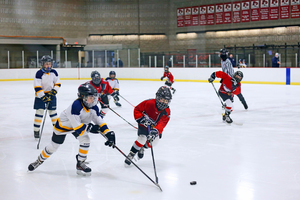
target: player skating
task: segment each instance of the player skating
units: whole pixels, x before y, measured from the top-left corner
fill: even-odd
[[[93,71],[92,70],[91,75],[92,80],[88,82],[98,91],[99,97],[99,101],[101,105],[101,109],[100,114],[103,118],[105,116],[109,109],[109,103],[108,96],[106,95],[110,95],[114,98],[118,97],[117,96],[117,92],[116,94],[113,89],[110,86],[108,82],[103,79],[98,71]]]
[[[232,111],[233,103],[233,99],[234,95],[241,93],[241,84],[240,82],[243,78],[243,73],[240,71],[235,72],[233,76],[234,77],[231,77],[227,74],[221,71],[217,71],[212,73],[210,78],[208,79],[209,83],[212,83],[215,79],[217,77],[222,79],[223,80],[219,89],[218,93],[225,103],[226,104],[225,111],[222,118],[224,122],[231,123],[234,121],[230,118],[230,115]]]
[[[53,61],[51,57],[45,54],[41,59],[41,69],[37,71],[34,80],[35,99],[34,104],[34,109],[36,110],[34,122],[34,138],[38,139],[40,134],[40,128],[42,121],[45,109],[48,109],[51,120],[53,125],[55,125],[57,118],[57,113],[56,109],[57,101],[56,95],[61,86],[60,80],[57,71],[54,69],[52,69],[52,65]]]
[[[118,98],[119,92],[119,82],[117,78],[116,79],[116,75],[115,71],[110,71],[109,73],[109,77],[106,78],[106,80],[109,84],[111,88],[112,88],[116,95],[113,98],[116,105],[116,106],[121,107],[121,104],[117,101],[119,101],[119,96]],[[108,97],[108,100],[110,100],[112,96],[110,94]]]
[[[168,78],[167,79],[165,83],[165,85],[167,85],[172,91],[173,89],[173,94],[175,93],[176,89],[172,87],[171,87],[174,82],[174,78],[172,74],[169,70],[169,66],[165,66],[164,69],[164,73],[162,77],[161,78],[162,81],[164,78]]]
[[[77,164],[76,163],[77,174],[84,175],[90,175],[91,169],[86,165],[85,160],[86,160],[90,145],[89,133],[99,133],[105,135],[107,139],[104,145],[113,146],[115,143],[115,135],[113,131],[110,131],[100,115],[99,109],[97,105],[98,99],[98,94],[96,89],[88,83],[80,85],[78,89],[78,99],[73,102],[68,108],[61,113],[54,127],[53,137],[52,135],[51,143],[43,149],[37,160],[29,165],[28,168],[29,171],[33,171],[55,152],[64,141],[67,134],[72,133],[79,142],[79,151],[76,156]]]
[[[231,78],[234,74],[234,70],[231,62],[229,58],[228,57],[228,51],[225,49],[221,49],[220,51],[221,63],[222,71],[229,75]],[[248,109],[248,106],[246,102],[244,97],[243,97],[242,93],[241,93],[237,94],[237,95],[239,99],[243,105],[245,109]]]
[[[172,97],[171,92],[169,88],[165,86],[161,86],[158,90],[156,94],[156,98],[152,99],[146,100],[142,102],[134,108],[134,117],[138,124],[138,129],[137,133],[138,137],[132,146],[128,155],[131,161],[138,152],[138,158],[142,159],[144,155],[144,149],[151,148],[151,144],[157,144],[159,139],[161,139],[163,130],[169,121],[170,117],[170,110],[169,105],[171,101]],[[128,166],[132,163],[126,159],[125,162],[125,166]]]

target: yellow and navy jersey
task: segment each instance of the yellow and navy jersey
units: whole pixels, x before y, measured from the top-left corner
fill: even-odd
[[[119,82],[117,78],[111,79],[113,78],[107,77],[106,80],[109,84],[111,88],[115,91],[119,91]]]
[[[54,127],[54,132],[58,135],[65,134],[70,131],[75,131],[78,135],[82,135],[86,130],[88,124],[92,122],[95,124],[100,126],[100,131],[104,134],[109,131],[107,125],[104,121],[102,117],[100,116],[100,112],[98,107],[96,104],[95,106],[91,108],[87,108],[83,103],[81,99],[77,99],[65,110],[61,113]]]
[[[57,72],[55,69],[51,69],[50,72],[46,73],[41,68],[38,72],[37,70],[34,80],[34,85],[35,95],[40,98],[53,89],[55,89],[58,93],[58,91],[61,86],[60,80]]]

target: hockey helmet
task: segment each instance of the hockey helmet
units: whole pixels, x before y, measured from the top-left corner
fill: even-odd
[[[228,54],[229,54],[228,50],[224,48],[225,49],[220,49],[220,53],[219,54],[223,61],[224,61],[228,58]]]
[[[85,84],[80,85],[78,89],[78,95],[79,99],[82,99],[84,105],[90,108],[96,105],[98,101],[98,93],[96,89],[91,85],[89,83],[85,83]],[[94,97],[94,98],[92,102],[88,102],[88,97]]]
[[[243,78],[243,73],[240,71],[236,71],[233,76],[234,79],[238,82],[240,82]]]
[[[169,66],[167,64],[164,68],[165,73],[166,72],[169,72]]]
[[[91,76],[93,84],[98,85],[100,84],[101,80],[101,76],[99,72],[97,71],[92,71],[91,74]]]
[[[109,74],[110,78],[113,78],[110,76],[114,75],[113,79],[114,78],[116,77],[116,72],[114,71],[110,71]]]
[[[172,99],[172,95],[170,90],[169,88],[165,86],[161,86],[158,90],[156,94],[156,105],[159,110],[163,110],[168,107]]]
[[[52,68],[53,60],[49,55],[44,55],[41,59],[40,61],[42,68],[43,71],[47,73],[50,72],[51,68]],[[48,62],[52,64],[49,66],[45,66],[46,62],[47,64]]]

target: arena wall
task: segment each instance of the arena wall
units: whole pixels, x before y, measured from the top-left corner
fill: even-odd
[[[80,79],[85,80],[90,79],[91,71],[95,70],[99,71],[102,77],[106,78],[111,70],[115,71],[119,80],[130,80],[153,81],[160,81],[160,77],[162,76],[163,72],[163,68],[61,68],[57,68],[59,75],[62,80],[71,80]],[[244,74],[243,83],[252,84],[263,84],[300,85],[300,68],[244,68],[240,69]],[[220,68],[171,68],[170,70],[174,76],[177,82],[181,81],[190,82],[207,82],[207,79],[210,77],[211,73],[222,69]],[[33,80],[37,69],[0,69],[0,81],[12,81],[29,80]]]

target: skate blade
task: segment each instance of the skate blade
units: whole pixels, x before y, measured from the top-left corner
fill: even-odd
[[[84,172],[81,170],[77,170],[77,174],[83,176],[91,176],[91,172]]]

